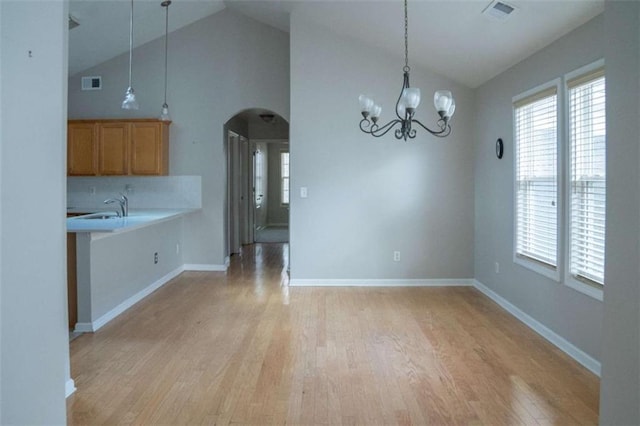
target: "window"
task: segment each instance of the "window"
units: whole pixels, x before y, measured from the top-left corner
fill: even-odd
[[[514,120],[514,157],[515,171],[514,194],[514,262],[535,271],[592,297],[602,300],[605,277],[606,183],[606,87],[604,61],[600,60],[514,98],[513,102]]]
[[[550,87],[521,98],[514,103],[515,139],[515,165],[516,169],[515,196],[515,252],[516,260],[553,278],[558,279],[557,269],[558,263],[558,173],[557,154],[558,150],[557,83]]]
[[[604,286],[605,219],[606,183],[605,163],[606,145],[605,100],[605,83],[604,70],[601,68],[567,81],[569,110],[570,165],[569,270],[572,278],[590,285]]]
[[[265,182],[264,158],[265,156],[263,151],[259,148],[257,148],[254,154],[255,161],[254,166],[254,196],[255,204],[256,208],[261,208],[263,203],[265,188],[266,187]]]
[[[284,206],[289,204],[289,152],[281,152],[280,158],[281,170],[281,202]]]

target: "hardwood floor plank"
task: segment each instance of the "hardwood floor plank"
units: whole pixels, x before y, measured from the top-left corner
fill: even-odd
[[[93,334],[85,334],[71,342],[72,375],[79,390],[67,400],[69,425],[133,424],[202,425],[417,425],[436,424],[497,425],[598,424],[599,379],[473,288],[463,287],[430,288],[288,287],[286,244],[262,244],[244,247],[241,256],[233,256],[229,272],[185,272]]]

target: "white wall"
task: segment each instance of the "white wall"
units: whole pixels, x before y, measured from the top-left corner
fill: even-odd
[[[362,280],[391,279],[465,279],[473,277],[473,92],[443,77],[415,67],[411,75],[412,86],[421,88],[424,100],[416,115],[424,124],[434,125],[437,117],[431,101],[434,91],[446,87],[453,91],[458,107],[453,122],[453,134],[445,139],[439,139],[419,130],[417,138],[409,142],[399,141],[391,134],[378,139],[362,133],[357,126],[361,118],[357,98],[362,91],[372,93],[383,105],[382,122],[390,120],[402,83],[403,58],[390,56],[357,41],[336,35],[308,20],[297,8],[291,16],[291,95],[290,146],[292,182],[291,191],[291,281],[310,279]],[[401,251],[401,262],[393,262],[392,252]],[[308,187],[308,199],[299,197],[301,187]],[[400,56],[402,40],[398,40]]]
[[[513,262],[513,185],[514,175],[512,98],[526,91],[603,57],[603,17],[599,16],[591,21],[478,88],[476,95],[475,210],[475,276],[477,280],[597,360],[601,354],[602,303],[596,300],[523,267]],[[500,137],[505,141],[504,157],[499,161],[495,154],[495,140]],[[495,262],[499,263],[500,274],[495,274]]]
[[[172,118],[170,146],[170,174],[175,175],[202,175],[203,213],[194,215],[185,226],[185,242],[184,255],[187,264],[223,265],[226,252],[225,235],[226,154],[224,124],[238,112],[250,108],[263,108],[271,110],[288,119],[289,113],[289,39],[287,34],[227,10],[220,12],[170,34],[169,43],[169,82],[168,97]],[[133,113],[121,110],[120,105],[127,82],[128,54],[122,55],[69,79],[69,116],[73,118],[142,117],[156,117],[159,113],[163,92],[163,72],[158,72],[164,65],[164,41],[160,39],[135,49],[133,57],[133,83],[141,108]],[[102,91],[83,92],[79,90],[81,75],[102,75],[104,87]]]
[[[68,361],[68,349],[66,283],[65,187],[66,159],[67,3],[62,1],[35,2],[1,1],[0,43],[2,54],[0,90],[2,94],[0,122],[1,144],[0,148],[1,220],[2,237],[0,241],[1,325],[1,424],[66,424],[65,384]]]
[[[640,424],[640,272],[639,268],[640,246],[640,3],[636,1],[607,1],[605,9],[604,37],[607,80],[607,222],[603,338],[600,423],[604,425]]]

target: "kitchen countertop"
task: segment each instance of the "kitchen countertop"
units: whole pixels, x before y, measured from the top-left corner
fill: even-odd
[[[67,218],[67,232],[76,233],[115,233],[128,231],[173,219],[195,212],[202,210],[195,208],[193,209],[137,209],[129,211],[129,216],[125,217],[115,217],[104,219],[84,219],[89,215],[76,216]],[[94,213],[103,212],[109,214],[114,214],[114,210],[101,210],[82,208],[69,208],[66,213]]]

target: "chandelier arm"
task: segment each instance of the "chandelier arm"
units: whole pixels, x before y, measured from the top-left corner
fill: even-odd
[[[419,120],[415,119],[411,121],[418,124],[421,126],[421,127],[433,135],[439,137],[444,137],[448,136],[451,132],[451,127],[448,123],[444,123],[444,127],[441,127],[441,130],[437,131],[432,130],[423,124],[419,121]]]
[[[375,137],[379,137],[383,136],[389,132],[397,124],[402,122],[399,120],[393,120],[381,127],[367,119],[366,117],[360,121],[360,129],[364,132],[370,134]],[[369,123],[369,125],[365,126],[366,123]]]
[[[398,112],[398,107],[400,103],[402,100],[405,89],[410,87],[409,84],[409,67],[405,65],[404,70],[403,84],[401,89],[400,94],[396,103],[395,113],[399,120],[403,121],[406,120],[406,117],[401,117]]]

